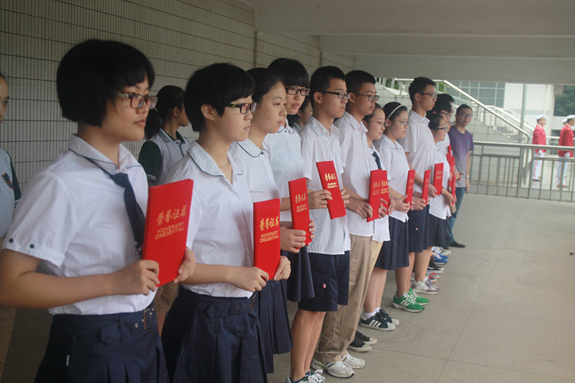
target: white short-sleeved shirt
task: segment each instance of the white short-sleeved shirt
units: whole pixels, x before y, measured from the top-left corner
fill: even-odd
[[[264,148],[268,150],[269,161],[273,172],[275,183],[279,189],[281,198],[289,198],[289,181],[305,177],[305,167],[301,153],[301,140],[299,135],[293,128],[288,125],[286,120],[285,126],[282,126],[277,133],[272,134],[268,134],[264,140]],[[291,210],[280,212],[280,217],[281,221],[291,221]]]
[[[124,201],[124,190],[99,168],[81,156],[92,159],[111,174],[127,173],[139,205],[146,213],[148,184],[144,170],[126,148],[120,145],[119,158],[119,168],[105,156],[76,135],[69,139],[69,151],[63,153],[52,163],[33,176],[15,211],[13,222],[3,244],[3,248],[26,254],[41,260],[40,268],[53,276],[70,277],[113,273],[126,267],[140,259],[135,246],[134,238]],[[49,309],[52,314],[100,315],[144,310],[153,300],[155,292],[146,295],[117,295],[100,297]]]
[[[387,216],[371,221],[374,225],[374,231],[373,240],[377,242],[382,242],[390,240],[389,226],[389,215],[385,215]],[[380,159],[380,163],[382,166],[382,170],[386,170],[383,166],[379,153],[373,148],[368,148],[369,152],[370,158],[375,165],[375,169],[377,169],[377,163],[374,156],[376,156]],[[389,181],[389,173],[388,175],[388,183]]]
[[[341,175],[343,171],[341,156],[341,150],[338,139],[339,131],[333,124],[329,131],[316,119],[312,115],[308,122],[300,132],[301,138],[301,152],[305,167],[305,176],[308,181],[308,188],[313,191],[323,190],[317,168],[316,163],[322,161],[334,161],[339,185],[343,188]],[[350,249],[349,235],[345,216],[331,220],[327,208],[322,209],[310,209],[310,217],[315,223],[317,229],[313,240],[308,246],[308,251],[316,253],[338,255]]]
[[[150,141],[154,142],[158,147],[161,153],[162,162],[160,171],[158,175],[157,179],[149,179],[152,181],[152,185],[160,185],[164,184],[168,174],[175,164],[181,160],[186,154],[190,146],[189,141],[178,133],[177,134],[178,139],[174,140],[161,128],[158,133],[151,138]]]
[[[244,171],[247,178],[250,191],[253,202],[257,202],[280,198],[280,193],[278,188],[275,183],[272,169],[268,157],[268,152],[265,148],[259,149],[249,138],[242,142],[237,142],[231,145],[230,150],[231,155],[238,164],[245,164]]]
[[[435,162],[434,151],[436,146],[431,132],[428,126],[430,121],[426,118],[421,116],[413,111],[409,111],[409,120],[408,127],[405,138],[398,140],[405,152],[409,153],[408,160],[418,176],[423,179],[425,171],[432,168]],[[422,192],[422,189],[416,182],[414,186],[414,191]]]
[[[369,197],[369,189],[370,171],[378,168],[367,145],[367,129],[362,123],[357,121],[350,113],[345,112],[343,116],[333,124],[340,130],[339,139],[341,150],[341,157],[343,165],[343,175],[342,173],[343,186],[347,187],[353,192],[366,199]],[[374,235],[374,221],[369,222],[357,214],[348,210],[347,215],[347,222],[350,235],[369,237]]]
[[[374,145],[380,156],[383,168],[387,169],[388,173],[389,187],[393,189],[404,196],[406,192],[408,173],[410,169],[402,146],[396,142],[395,144],[385,135],[383,135],[382,139],[374,142]],[[403,222],[408,222],[408,214],[400,211],[396,210],[390,215],[393,217]]]
[[[195,140],[191,145],[187,156],[178,163],[169,174],[167,183],[192,178],[194,185],[187,241],[187,245],[194,253],[197,263],[205,264],[249,267],[253,266],[253,207],[246,174],[228,152],[228,159],[232,167],[232,183],[226,178],[210,155]],[[181,286],[199,294],[222,297],[250,297],[252,293],[228,283],[213,283]]]
[[[430,205],[430,214],[441,219],[445,219],[451,215],[450,209],[445,199],[442,195],[439,195],[434,198],[431,198]],[[435,151],[434,151],[436,163],[443,163],[443,177],[442,184],[443,188],[447,189],[450,173],[450,167],[446,157],[439,145],[436,145]],[[444,141],[440,141],[439,143]]]
[[[437,143],[437,145],[440,149],[444,156],[445,155],[448,153],[448,148],[450,144],[450,139],[448,134],[446,132],[445,137],[445,139],[444,140]]]

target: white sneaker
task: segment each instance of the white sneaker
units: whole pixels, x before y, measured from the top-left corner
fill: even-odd
[[[325,382],[325,377],[322,375],[323,371],[324,370],[314,370],[313,376],[312,374],[308,375],[308,382],[315,383],[321,383]]]
[[[326,371],[329,375],[340,378],[348,378],[354,376],[354,370],[346,364],[341,361],[326,363],[325,364],[315,359],[312,359],[311,366],[314,370],[321,370]]]
[[[450,255],[451,253],[451,251],[447,249],[445,249],[441,247],[437,247],[437,250],[438,248],[440,254],[445,256],[446,255]]]
[[[360,369],[364,367],[365,367],[365,360],[358,358],[353,357],[351,354],[347,353],[346,354],[341,361],[348,366],[353,369]]]
[[[436,294],[439,292],[439,288],[435,287],[431,283],[427,283],[428,279],[427,275],[422,281],[418,282],[417,281],[412,284],[412,288],[414,292],[419,293],[428,294],[432,294],[430,295]]]

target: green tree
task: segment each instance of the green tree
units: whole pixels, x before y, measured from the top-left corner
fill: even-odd
[[[564,86],[564,90],[562,95],[557,95],[555,98],[554,115],[559,116],[566,116],[571,114],[575,114],[575,86]]]

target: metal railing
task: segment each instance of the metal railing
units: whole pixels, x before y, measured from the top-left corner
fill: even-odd
[[[444,85],[443,92],[448,94],[450,88],[454,91],[451,95],[453,96],[457,105],[466,104],[473,108],[474,112],[473,123],[475,124],[479,123],[486,127],[498,136],[504,137],[500,141],[523,143],[529,142],[533,132],[534,125],[524,122],[522,126],[519,120],[515,117],[497,107],[486,105],[453,84],[446,80],[433,80],[436,82]],[[393,94],[395,101],[404,98],[409,97],[408,92],[409,84],[413,81],[412,79],[378,78],[377,81]]]
[[[563,147],[548,145],[538,145],[476,141],[474,151],[471,156],[470,171],[470,193],[503,196],[573,202],[575,195],[575,159],[559,157],[555,155],[547,155],[543,157],[534,157],[534,151],[538,149],[575,151],[575,147]],[[542,161],[540,182],[534,181],[534,161]],[[559,164],[563,164],[561,167],[567,187],[559,186],[563,184],[557,175]]]

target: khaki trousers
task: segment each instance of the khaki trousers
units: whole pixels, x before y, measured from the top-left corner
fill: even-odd
[[[358,326],[358,322],[361,315],[369,281],[375,260],[373,260],[373,244],[372,237],[366,237],[350,235],[351,244],[350,259],[350,267],[349,290],[348,305],[338,307],[338,311],[334,312],[327,312],[324,319],[317,349],[314,354],[314,358],[323,363],[327,363],[340,361],[347,352],[347,348],[354,338]]]
[[[6,357],[8,350],[9,346],[15,319],[16,309],[12,309],[0,308],[0,380],[1,380],[5,364]]]

